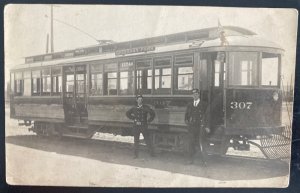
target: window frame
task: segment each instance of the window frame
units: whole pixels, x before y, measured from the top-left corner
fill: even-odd
[[[50,96],[51,94],[52,83],[51,76],[51,68],[43,68],[45,69],[41,69],[41,95],[44,96]],[[50,83],[50,89],[49,91],[45,91],[44,88],[44,81],[46,78],[47,87],[49,86],[48,84]],[[47,69],[49,72],[48,74],[44,74],[44,73]]]
[[[118,95],[124,96],[125,95],[133,95],[135,92],[135,77],[136,79],[135,72],[135,61],[133,60],[124,60],[126,61],[122,61],[118,62],[118,78],[117,83],[118,87]],[[127,72],[127,80],[127,91],[126,93],[122,93],[121,90],[121,79],[125,79],[124,78],[124,77],[121,77],[121,73],[123,72]],[[132,74],[132,81],[131,92],[129,89],[129,78],[130,78],[129,74],[130,70]],[[126,64],[126,63],[129,65],[122,66],[122,64]]]
[[[226,60],[226,79],[227,87],[230,88],[259,88],[260,86],[260,72],[261,74],[260,67],[261,59],[260,52],[258,51],[230,51],[226,54],[226,58],[229,58],[227,59]],[[256,80],[256,84],[252,85],[244,85],[238,84],[240,85],[230,84],[230,78],[229,78],[232,68],[230,68],[230,57],[232,53],[255,53],[257,58],[256,63],[256,75],[255,73]],[[241,72],[241,69],[240,70]]]
[[[173,83],[173,93],[178,95],[179,94],[190,94],[194,86],[195,76],[194,72],[195,70],[194,63],[195,63],[194,59],[194,55],[193,53],[190,53],[186,54],[176,55],[174,56],[173,69],[173,79],[172,77]],[[192,82],[191,89],[189,90],[183,90],[178,88],[178,77],[184,75],[192,75]],[[185,57],[190,57],[191,59],[191,63],[176,63],[178,58],[182,58]],[[181,68],[192,68],[192,73],[189,73],[179,74],[179,69]]]
[[[89,96],[103,96],[104,94],[104,64],[100,64],[98,63],[96,64],[92,64],[88,67],[90,67],[89,72],[89,92]],[[95,92],[92,91],[94,83],[98,81],[98,75],[101,74],[101,84],[98,86],[101,86],[100,93],[97,93],[98,84],[97,86],[96,84],[96,88]],[[93,75],[96,75],[97,78],[95,79],[93,79]]]
[[[14,95],[17,96],[23,96],[24,92],[24,82],[23,71],[18,71],[14,72]],[[20,73],[20,77],[19,77],[15,74]],[[20,89],[18,89],[18,84],[19,86]]]
[[[167,55],[169,56],[164,56],[153,58],[153,69],[152,73],[153,77],[152,83],[153,81],[153,94],[158,95],[172,95],[173,89],[173,84],[172,82],[173,78],[172,74],[173,66],[173,56]],[[169,88],[162,88],[162,77],[167,77],[165,76],[170,76],[170,86]],[[162,60],[169,60],[169,65],[160,65],[155,62]],[[155,80],[157,76],[155,72],[157,70],[159,70],[159,74],[158,76],[159,82],[159,86],[160,87],[156,88],[156,84]],[[170,69],[170,75],[169,74],[165,75],[163,75],[163,69]]]
[[[51,69],[51,97],[52,95],[54,96],[58,96],[62,94],[63,88],[63,84],[62,71],[62,67],[54,67],[52,68]],[[57,70],[59,70],[59,72],[57,73],[54,72]],[[59,86],[61,86],[61,90],[60,91]],[[53,88],[55,85],[55,91]],[[53,80],[55,79],[55,84]],[[60,85],[59,83],[60,81]]]
[[[42,85],[41,78],[42,80],[41,73],[41,69],[34,69],[36,70],[32,70],[31,73],[31,96],[40,96],[42,91]],[[34,80],[36,80],[36,84],[37,90],[38,91],[34,92]],[[33,72],[40,72],[36,74],[38,74],[38,76],[35,76],[35,73]]]
[[[103,65],[104,67],[103,76],[103,95],[108,96],[117,96],[118,94],[118,86],[119,88],[118,82],[119,76],[118,65],[119,67],[118,62],[112,62],[108,63],[104,63]],[[116,93],[110,94],[110,90],[108,88],[108,83],[110,79],[116,79],[116,87],[115,89],[111,89]],[[116,78],[108,78],[108,73],[116,73]],[[110,66],[114,65],[113,66],[113,67]]]
[[[23,73],[23,96],[31,96],[31,83],[32,73],[30,69],[28,70],[24,70]],[[26,89],[27,85],[25,88],[25,83],[26,79],[29,83],[28,87],[30,87]],[[27,71],[29,76],[25,76],[25,71],[26,73]],[[26,90],[30,92],[26,93]]]
[[[263,52],[260,52],[260,58],[259,75],[259,87],[266,88],[280,88],[281,81],[280,76],[281,78],[281,67],[282,59],[282,55],[278,53],[274,53],[265,51],[261,51]],[[276,55],[278,59],[277,70],[277,80],[276,85],[264,85],[262,84],[263,74],[262,70],[263,66],[262,61],[263,63],[263,55],[264,53],[269,54]]]
[[[15,90],[15,73],[14,72],[10,72],[10,86],[9,90],[10,88],[10,93],[14,95],[15,93],[14,94]]]
[[[139,59],[135,61],[135,82],[136,80],[135,87],[136,93],[145,95],[149,95],[153,94],[154,87],[153,83],[154,79],[153,74],[153,58],[147,58],[145,59]],[[148,62],[151,64],[148,66],[138,66],[138,63],[142,63],[144,62]],[[148,88],[148,80],[149,76],[151,79],[150,83],[151,87],[152,88]],[[143,72],[146,71],[147,71],[147,76],[145,77],[143,77]],[[141,71],[142,75],[138,76],[138,72]],[[150,70],[151,72],[150,77],[148,73],[148,72]],[[141,81],[140,79],[140,86],[139,83],[139,77],[140,77]],[[147,88],[143,88],[146,84]],[[141,88],[138,87],[141,86]]]

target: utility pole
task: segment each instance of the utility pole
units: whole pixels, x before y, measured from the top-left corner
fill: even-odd
[[[103,43],[109,43],[107,44],[114,42],[110,40],[98,40],[97,38],[86,32],[77,27],[60,20],[53,17],[53,7],[59,7],[59,6],[51,4],[50,6],[51,10],[50,17],[50,39],[51,53],[55,52],[54,51],[54,32],[53,22],[55,21],[59,23],[63,24],[76,30],[88,36],[94,40],[98,43],[100,44]],[[47,45],[46,51],[48,54],[48,47]],[[45,17],[48,18],[48,16],[46,13]]]
[[[49,49],[49,34],[47,33],[46,46],[46,53],[47,55],[49,51],[48,47]]]
[[[54,44],[53,35],[54,37],[53,30],[53,5],[51,5],[51,27],[50,25],[51,29],[51,41],[50,39],[51,43],[51,53],[55,52],[54,51]]]

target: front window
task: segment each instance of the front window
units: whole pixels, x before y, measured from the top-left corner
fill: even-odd
[[[262,69],[261,85],[264,86],[277,86],[278,84],[278,78],[279,60],[279,56],[278,54],[262,53]]]
[[[257,69],[258,53],[254,52],[233,52],[229,54],[229,77],[228,75],[229,81],[229,85],[234,86],[255,86],[258,84],[257,77]]]

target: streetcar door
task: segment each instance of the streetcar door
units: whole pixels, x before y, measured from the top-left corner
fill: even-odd
[[[67,122],[81,122],[82,118],[87,116],[86,101],[86,87],[87,77],[86,70],[85,66],[69,66],[64,68],[65,91],[64,92],[64,105],[66,116]]]
[[[224,52],[209,52],[207,53],[203,53],[202,57],[206,60],[208,67],[208,88],[209,92],[208,95],[209,99],[210,117],[210,125],[213,130],[220,127],[225,124],[224,123],[224,111],[223,107],[224,103],[224,76],[225,72],[224,68],[225,54]]]

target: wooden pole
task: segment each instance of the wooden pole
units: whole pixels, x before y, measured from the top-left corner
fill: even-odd
[[[49,34],[47,34],[46,45],[46,54],[48,54],[49,50],[48,51],[49,45]]]
[[[51,5],[51,53],[55,52],[54,51],[54,42],[53,37],[54,39],[53,28],[53,5]]]

